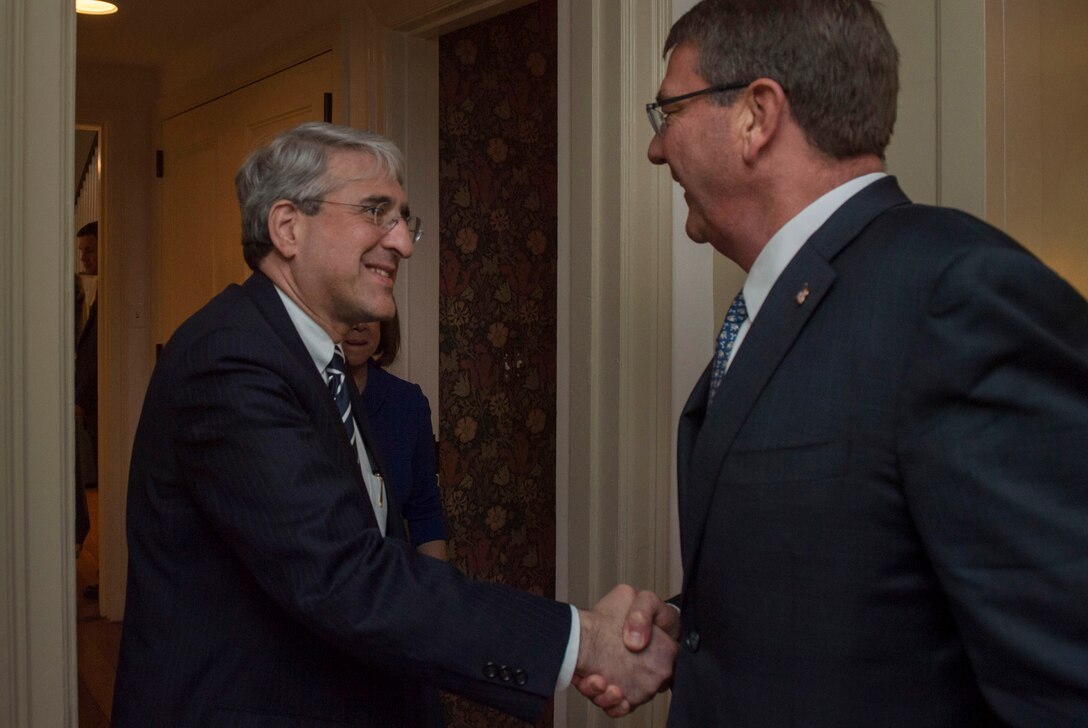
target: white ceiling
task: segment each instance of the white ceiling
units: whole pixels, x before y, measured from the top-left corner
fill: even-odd
[[[106,16],[77,15],[77,59],[79,64],[104,64],[148,67],[161,69],[170,59],[216,30],[225,26],[268,4],[267,0],[111,0],[120,8],[117,13]],[[329,0],[310,0],[322,3]]]

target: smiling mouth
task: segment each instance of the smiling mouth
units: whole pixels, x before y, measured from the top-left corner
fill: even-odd
[[[368,265],[365,266],[368,271],[386,279],[393,280],[395,272],[393,271]]]

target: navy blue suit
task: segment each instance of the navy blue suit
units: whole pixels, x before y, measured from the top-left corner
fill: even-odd
[[[450,565],[418,556],[405,540],[395,499],[391,499],[388,537],[380,537],[358,465],[329,393],[268,278],[256,272],[243,286],[230,286],[181,326],[164,349],[150,383],[135,440],[128,493],[128,595],[112,718],[115,726],[412,726],[424,723],[421,686],[431,684],[533,721],[551,699],[571,625],[569,607],[498,585],[471,582]],[[373,437],[358,399],[355,418],[364,437]]]
[[[366,417],[374,436],[374,444],[381,453],[386,464],[382,474],[395,493],[408,528],[412,545],[417,546],[424,542],[448,539],[443,517],[443,506],[437,482],[433,431],[431,425],[429,404],[419,385],[404,380],[386,371],[373,360],[369,358],[367,379],[363,397],[366,409]]]
[[[681,649],[676,671],[669,726],[847,727],[1086,726],[1088,718],[1088,304],[1073,289],[1008,237],[964,213],[910,204],[891,177],[872,184],[846,203],[807,241],[772,288],[708,409],[708,370],[692,392],[680,421],[678,451],[679,505],[684,573]]]

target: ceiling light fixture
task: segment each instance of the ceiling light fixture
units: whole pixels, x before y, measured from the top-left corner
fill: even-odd
[[[117,12],[118,8],[115,4],[98,0],[75,0],[76,13],[92,15],[109,15]]]

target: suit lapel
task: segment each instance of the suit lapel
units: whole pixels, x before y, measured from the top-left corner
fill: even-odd
[[[748,414],[803,327],[833,284],[835,273],[826,262],[805,245],[780,276],[760,310],[727,372],[713,403],[708,409],[705,405],[708,385],[698,385],[698,401],[684,417],[693,423],[699,412],[703,411],[702,426],[690,433],[694,438],[688,471],[680,471],[677,478],[685,495],[680,500],[681,528],[681,542],[686,577],[694,573],[694,559],[705,525],[710,503],[722,464]],[[809,292],[803,304],[797,305],[795,295],[805,287]]]
[[[709,366],[696,385],[681,416],[678,434],[678,494],[685,587],[694,572],[710,506],[723,464],[749,413],[796,339],[833,285],[836,275],[829,261],[857,237],[874,218],[892,206],[909,203],[892,177],[886,177],[865,188],[834,213],[809,239],[778,278],[752,325],[725,377],[713,405],[708,409],[705,404],[709,387]]]
[[[367,491],[360,467],[357,453],[346,436],[336,405],[319,373],[314,366],[313,359],[294,326],[270,279],[259,271],[255,271],[243,284],[243,288],[261,314],[296,361],[301,371],[307,372],[304,386],[311,387],[317,401],[324,403],[320,412],[313,412],[314,424],[319,428],[321,439],[330,449],[330,454],[353,473],[358,486],[365,495]],[[351,384],[353,411],[357,424],[365,420],[359,398]],[[372,509],[367,509],[372,525],[377,528],[377,522]]]
[[[694,446],[704,422],[712,367],[712,360],[706,367],[689,396],[679,420],[677,440],[678,508],[681,515],[680,521],[682,554],[686,554],[690,550],[685,546],[688,542],[687,536],[692,526],[691,519],[682,515],[693,512],[688,503],[690,485],[693,481],[688,476],[690,469]]]
[[[353,383],[351,383],[352,409],[359,432],[367,446],[368,456],[374,460],[371,464],[377,473],[380,473],[385,481],[385,497],[388,507],[386,522],[386,536],[407,539],[398,500],[395,496],[395,490],[391,486],[392,471],[371,430],[367,413],[367,406],[364,401],[365,397],[357,392]],[[367,391],[371,390],[369,379],[372,373],[368,375]]]
[[[313,362],[307,349],[292,322],[270,279],[259,271],[254,271],[242,286],[256,307],[280,340],[297,360],[300,365],[305,365],[307,371],[313,370]],[[315,380],[319,385],[323,385],[318,376]]]

